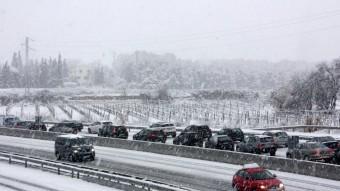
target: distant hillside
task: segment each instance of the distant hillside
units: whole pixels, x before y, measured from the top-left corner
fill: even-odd
[[[317,63],[308,63],[300,61],[283,61],[275,63],[259,60],[224,60],[202,61],[195,61],[178,59],[175,55],[169,54],[159,55],[146,52],[136,52],[133,54],[119,55],[113,64],[113,68],[106,73],[106,83],[114,87],[129,88],[154,89],[155,88],[166,87],[174,89],[242,89],[265,90],[276,88],[289,80],[291,75],[297,72],[304,72],[312,69]]]

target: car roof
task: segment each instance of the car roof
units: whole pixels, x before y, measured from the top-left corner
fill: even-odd
[[[256,163],[251,163],[249,164],[244,164],[242,170],[244,170],[250,173],[262,171],[266,170],[262,167],[261,167]]]
[[[271,138],[271,136],[263,135],[254,135],[255,137],[264,138]]]
[[[215,134],[215,135],[212,136],[214,137],[218,137],[216,138],[225,137],[231,138],[227,135],[219,135]]]
[[[118,125],[108,124],[110,125],[106,125],[103,127],[126,127],[123,125]]]
[[[68,123],[82,123],[80,121],[74,120],[64,120],[61,122]]]
[[[323,143],[312,141],[308,141],[303,143],[298,143],[301,144],[321,144]]]
[[[145,128],[146,130],[151,131],[164,131],[162,129],[156,128]]]
[[[186,128],[191,127],[197,127],[204,128],[208,127],[209,129],[209,126],[207,125],[190,125]]]
[[[261,167],[258,167],[254,168],[249,168],[243,169],[249,173],[253,173],[265,171],[265,168]]]
[[[193,131],[184,131],[180,133],[188,134],[190,133],[193,134],[199,134],[199,132]]]
[[[157,124],[161,125],[168,124],[172,124],[174,123],[166,122],[158,122],[150,124],[153,125],[159,125]]]

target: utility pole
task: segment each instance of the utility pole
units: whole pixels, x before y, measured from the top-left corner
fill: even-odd
[[[25,37],[25,65],[28,65],[29,61],[29,39],[30,41],[29,37]]]
[[[28,75],[29,75],[28,71],[29,57],[29,51],[34,49],[30,48],[29,42],[33,40],[28,37],[25,37],[25,44],[24,42],[25,50],[25,95],[27,96],[29,94],[29,90],[31,85],[31,79],[29,79]]]

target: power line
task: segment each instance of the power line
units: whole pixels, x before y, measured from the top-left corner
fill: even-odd
[[[175,42],[193,41],[212,38],[217,38],[215,37],[221,38],[225,36],[239,35],[244,33],[260,31],[271,29],[275,29],[282,28],[287,26],[316,21],[319,20],[326,19],[326,18],[340,15],[340,10],[334,10],[328,11],[322,13],[301,17],[297,17],[286,20],[281,19],[281,20],[272,21],[267,23],[252,25],[241,27],[235,29],[230,31],[222,30],[204,33],[198,33],[183,35],[182,38],[171,37],[169,38],[163,38],[163,40],[169,40]],[[132,42],[139,45],[148,44],[152,44],[159,43],[160,39],[150,39],[146,40],[120,40],[109,42],[107,43],[118,44],[129,44]],[[68,46],[97,47],[104,46],[104,43],[90,42],[74,42],[67,42],[60,44],[55,44],[52,46]]]

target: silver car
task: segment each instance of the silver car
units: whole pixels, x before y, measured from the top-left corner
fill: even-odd
[[[88,128],[88,133],[91,134],[97,134],[99,133],[99,129],[100,129],[105,125],[112,125],[112,122],[108,121],[100,121],[95,122],[89,125]]]
[[[173,137],[176,137],[176,128],[174,124],[172,123],[163,122],[160,122],[156,123],[152,123],[154,124],[150,125],[150,129],[156,130],[154,129],[163,130],[166,135],[169,136],[169,135]]]
[[[289,138],[288,134],[284,131],[266,131],[268,132],[264,132],[263,135],[265,135],[273,137],[275,143],[280,147],[287,147],[288,145],[288,138]]]

